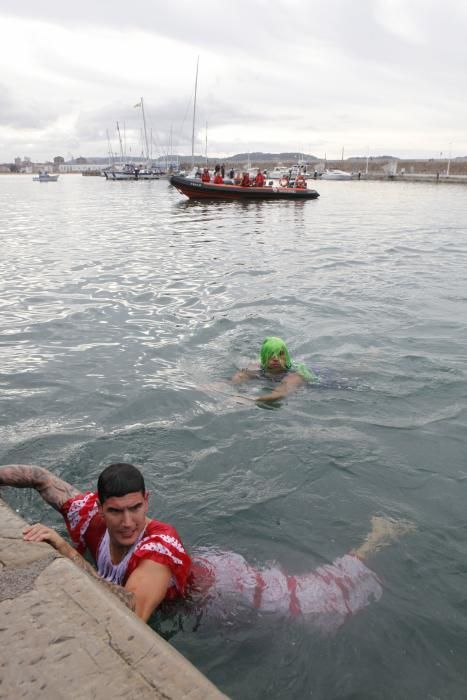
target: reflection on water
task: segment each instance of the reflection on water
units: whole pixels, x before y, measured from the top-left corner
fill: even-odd
[[[165,182],[111,183],[99,178],[64,177],[52,185],[41,185],[21,176],[1,176],[2,254],[0,260],[1,462],[38,462],[84,488],[92,486],[101,468],[112,461],[132,461],[143,466],[152,495],[152,513],[176,525],[188,547],[209,546],[236,551],[258,566],[273,561],[298,574],[343,554],[362,541],[374,513],[409,519],[418,531],[374,556],[370,563],[384,584],[383,598],[347,622],[335,635],[324,637],[306,624],[240,608],[221,623],[181,605],[159,611],[152,624],[234,698],[285,697],[464,697],[467,626],[465,615],[466,537],[465,519],[466,325],[467,312],[465,198],[464,187],[397,183],[319,182],[320,200],[306,202],[196,203],[186,201]],[[227,382],[236,369],[255,359],[264,335],[284,336],[295,358],[317,369],[322,385],[305,388],[269,410],[244,399],[261,393],[260,383],[238,391]],[[8,491],[9,502],[27,517],[59,522],[32,493]]]

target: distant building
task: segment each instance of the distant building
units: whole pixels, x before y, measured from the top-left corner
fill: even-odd
[[[83,157],[84,163],[78,163],[79,158],[74,161],[61,163],[57,167],[58,172],[63,173],[80,173],[90,171],[100,171],[106,166],[101,163],[93,163],[92,161],[88,161]]]
[[[18,173],[33,173],[33,165],[29,157],[23,157],[23,159],[16,157],[14,161],[15,166]]]

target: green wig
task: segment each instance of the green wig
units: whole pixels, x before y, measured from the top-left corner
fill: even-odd
[[[260,362],[262,370],[267,370],[269,360],[274,356],[279,357],[280,352],[284,351],[286,360],[286,366],[287,370],[294,369],[305,381],[317,381],[317,376],[303,364],[292,362],[289,351],[284,341],[280,337],[269,336],[263,342],[260,352]]]
[[[264,339],[260,352],[260,361],[262,370],[266,370],[270,359],[274,356],[278,358],[281,352],[284,351],[286,359],[286,368],[289,369],[292,367],[292,363],[288,349],[286,345],[282,339],[277,337],[272,336]]]

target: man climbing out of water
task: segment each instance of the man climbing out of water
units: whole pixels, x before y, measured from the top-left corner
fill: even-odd
[[[162,600],[184,595],[191,562],[175,529],[169,525],[148,518],[148,495],[141,472],[131,464],[121,463],[108,466],[99,476],[96,493],[80,493],[77,489],[45,469],[34,465],[11,465],[0,469],[0,486],[30,487],[36,489],[45,501],[62,514],[76,549],[72,547],[53,529],[39,523],[25,529],[23,536],[26,541],[46,541],[59,552],[92,575],[104,580],[119,597],[145,622]],[[87,547],[97,566],[97,573],[82,556]]]
[[[278,400],[295,391],[307,382],[312,383],[318,381],[318,377],[303,364],[292,362],[289,351],[285,343],[281,338],[270,336],[263,341],[260,352],[260,364],[237,371],[231,379],[235,385],[251,379],[263,377],[279,383],[271,392],[260,395],[254,401],[269,402]]]
[[[46,541],[60,553],[93,576],[103,580],[120,599],[145,622],[162,601],[189,594],[191,599],[216,614],[224,614],[242,603],[260,611],[304,617],[327,629],[336,629],[347,618],[381,597],[382,589],[378,577],[364,562],[365,558],[414,528],[410,523],[382,518],[372,518],[372,530],[359,548],[312,572],[298,575],[287,575],[278,565],[255,569],[241,555],[209,548],[199,549],[191,560],[172,526],[147,518],[148,498],[142,473],[133,465],[122,463],[109,465],[99,476],[97,493],[82,493],[44,468],[33,465],[11,465],[0,468],[0,486],[28,487],[37,489],[43,499],[62,514],[76,549],[72,547],[53,529],[40,524],[27,527],[22,535],[26,541]],[[80,555],[87,546],[97,565],[97,573]]]

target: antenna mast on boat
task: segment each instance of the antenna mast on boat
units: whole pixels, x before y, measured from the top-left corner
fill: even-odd
[[[197,91],[198,75],[199,59],[199,55],[197,59],[196,70],[195,84],[194,97],[193,112],[192,135],[192,167],[194,167],[194,152],[195,132],[196,110]]]
[[[208,167],[208,122],[206,122],[205,142],[205,151],[206,163],[206,167]]]

